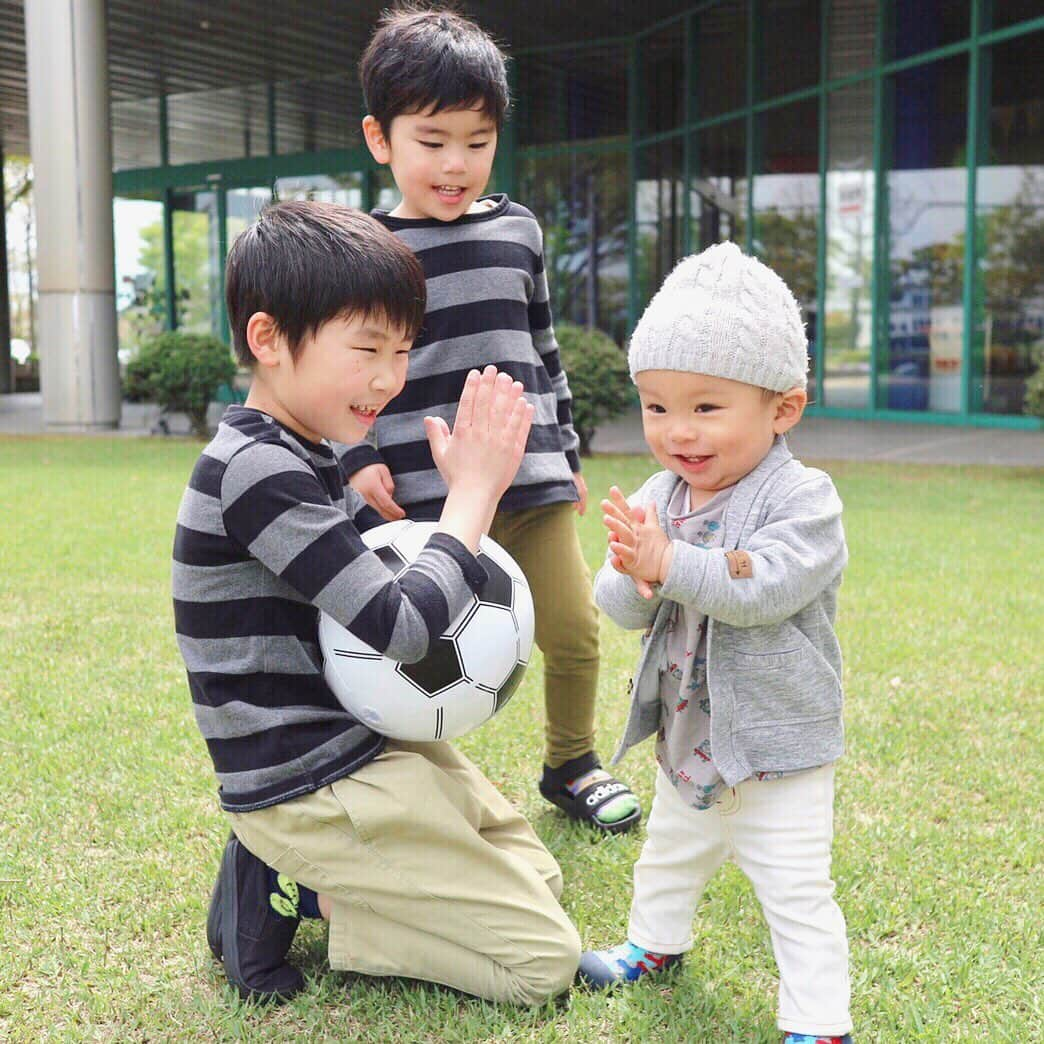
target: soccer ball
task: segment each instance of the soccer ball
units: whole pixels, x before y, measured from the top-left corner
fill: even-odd
[[[534,610],[529,586],[520,568],[501,546],[483,535],[477,558],[490,576],[487,582],[441,636],[433,641],[425,658],[413,664],[398,662],[377,652],[326,614],[321,613],[319,629],[325,680],[342,705],[370,728],[391,738],[412,741],[444,740],[459,737],[489,719],[507,703],[521,682],[533,648]],[[397,577],[421,552],[437,525],[401,519],[364,532],[363,540]]]

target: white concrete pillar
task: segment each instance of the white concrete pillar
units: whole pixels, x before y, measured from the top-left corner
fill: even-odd
[[[44,423],[49,430],[82,430],[117,427],[121,414],[115,298],[110,112],[106,57],[106,0],[33,0],[25,4],[26,48],[31,153],[34,175],[39,303],[39,349]]]

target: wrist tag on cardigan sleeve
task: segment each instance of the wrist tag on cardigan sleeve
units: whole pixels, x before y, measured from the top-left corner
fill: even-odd
[[[744,579],[753,577],[753,565],[751,557],[747,552],[740,550],[725,552],[729,570],[730,579]]]

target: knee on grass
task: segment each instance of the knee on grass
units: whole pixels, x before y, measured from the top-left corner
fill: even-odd
[[[570,922],[553,937],[544,941],[541,954],[519,967],[508,969],[511,979],[510,996],[506,1000],[524,1006],[539,1006],[567,991],[573,983],[581,952],[581,945],[578,933]]]

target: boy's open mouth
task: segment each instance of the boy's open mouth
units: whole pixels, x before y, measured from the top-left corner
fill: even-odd
[[[435,190],[439,197],[448,202],[456,202],[460,200],[464,193],[463,187],[458,186],[436,185]]]
[[[373,423],[380,411],[381,406],[371,405],[353,405],[350,406],[350,410],[355,418],[362,423],[368,425]]]

